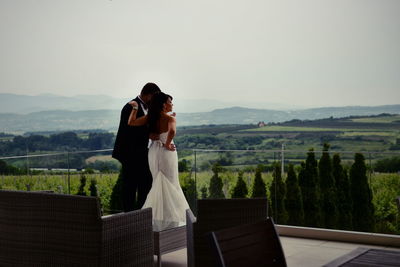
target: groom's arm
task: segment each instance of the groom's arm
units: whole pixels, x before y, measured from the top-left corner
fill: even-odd
[[[132,101],[128,103],[132,106],[132,110],[129,117],[128,121],[128,125],[131,126],[141,126],[145,124],[146,124],[147,120],[147,115],[139,118],[138,119],[136,118],[138,109],[138,104],[136,101]]]

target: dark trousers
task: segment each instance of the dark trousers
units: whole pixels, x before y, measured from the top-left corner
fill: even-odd
[[[136,209],[140,209],[143,205],[150,190],[152,185],[152,178],[150,170],[149,170],[147,154],[140,158],[133,159],[132,161],[122,164],[122,186],[123,208],[125,212],[131,211]]]

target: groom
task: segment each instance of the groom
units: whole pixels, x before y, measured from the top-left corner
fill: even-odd
[[[126,212],[141,208],[146,200],[147,195],[151,188],[152,182],[152,178],[148,163],[148,150],[149,134],[147,126],[128,126],[128,119],[133,107],[128,102],[123,108],[121,112],[119,128],[117,134],[112,155],[112,157],[120,161],[122,168],[122,187],[123,209]],[[161,91],[159,87],[153,83],[147,83],[141,91],[140,95],[133,99],[138,103],[137,118],[147,114],[147,106],[151,100],[152,96],[156,93]]]

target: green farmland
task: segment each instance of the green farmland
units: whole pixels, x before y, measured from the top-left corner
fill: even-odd
[[[398,212],[394,200],[396,196],[400,195],[400,174],[371,173],[369,178],[371,187],[373,194],[373,203],[375,207],[375,219],[378,226],[377,231],[388,233],[400,234],[400,226],[397,220]],[[41,190],[50,190],[60,193],[66,193],[77,194],[80,186],[80,174],[70,174],[48,175],[42,174],[40,175],[20,175],[16,176],[10,175],[4,175],[0,176],[0,189],[9,190],[30,190],[34,191]],[[87,181],[85,189],[86,194],[89,195],[89,183],[92,179],[96,180],[98,193],[104,212],[110,210],[110,201],[113,188],[118,178],[118,174],[114,173],[108,174],[98,174],[85,174]],[[204,188],[208,189],[213,173],[209,170],[192,173],[180,173],[180,180],[183,187],[187,186],[189,179],[196,180],[197,195],[201,198],[201,189]],[[232,190],[237,180],[238,175],[238,171],[231,171],[227,168],[220,174],[223,184],[223,191],[227,199],[231,197]],[[251,190],[254,179],[254,171],[244,171],[243,178],[249,190],[249,195],[251,195]],[[272,182],[272,173],[267,171],[262,173],[262,177],[268,190]],[[268,198],[272,197],[267,189]]]
[[[332,118],[317,120],[306,120],[304,121],[296,120],[280,123],[272,123],[262,127],[257,127],[249,125],[245,128],[240,128],[226,127],[225,132],[223,127],[219,126],[217,131],[214,127],[203,127],[178,129],[178,134],[176,142],[180,148],[191,149],[227,149],[250,150],[281,150],[283,145],[286,150],[299,150],[306,151],[311,148],[317,151],[321,150],[323,143],[330,143],[332,151],[342,151],[365,152],[371,151],[396,153],[400,151],[400,115],[396,115],[382,114],[383,115],[364,117]]]

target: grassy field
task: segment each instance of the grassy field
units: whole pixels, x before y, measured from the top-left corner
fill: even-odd
[[[374,131],[370,130],[372,131],[345,131],[341,134],[339,136],[347,137],[362,136],[376,136],[393,137],[397,137],[399,134],[397,132],[393,131],[387,131],[389,130],[383,131]]]
[[[382,131],[379,129],[360,129],[356,128],[352,129],[344,128],[337,128],[315,127],[309,127],[287,126],[277,126],[274,125],[270,126],[266,126],[258,128],[242,130],[240,131],[247,132],[371,132],[369,131],[375,132]],[[384,130],[387,131],[391,131],[389,130]]]
[[[400,115],[380,115],[375,116],[355,118],[325,119],[309,121],[301,121],[297,120],[276,124],[272,124],[258,128],[244,129],[233,132],[229,132],[229,137],[237,138],[256,137],[263,137],[261,143],[251,145],[251,149],[268,149],[272,150],[281,149],[283,144],[286,150],[301,150],[306,151],[311,148],[317,151],[322,149],[323,142],[331,144],[331,150],[340,151],[367,152],[395,152],[399,150],[396,146],[400,139]]]
[[[397,115],[393,116],[383,116],[375,117],[357,118],[352,119],[350,120],[354,122],[371,123],[388,123],[399,122],[400,120],[400,115]]]

